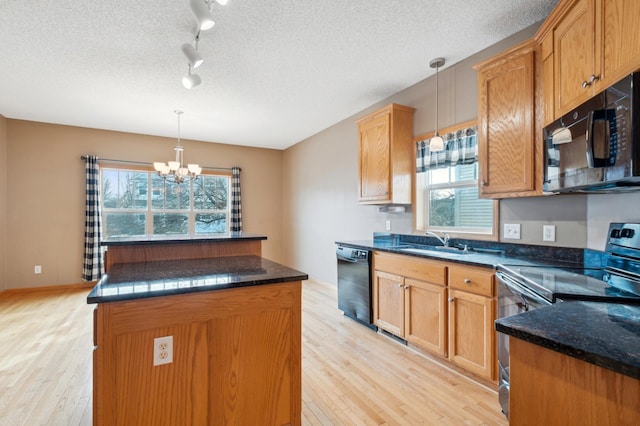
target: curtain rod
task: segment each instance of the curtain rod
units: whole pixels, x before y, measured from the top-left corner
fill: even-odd
[[[119,163],[132,164],[140,165],[153,166],[153,163],[124,160],[109,159],[103,158],[98,158],[98,161],[102,160],[103,161]],[[203,169],[216,170],[232,170],[232,168],[202,166]],[[80,160],[86,160],[87,158],[86,156],[82,155]]]

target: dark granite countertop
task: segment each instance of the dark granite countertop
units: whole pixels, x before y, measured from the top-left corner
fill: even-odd
[[[499,319],[494,323],[497,331],[623,374],[640,380],[640,306],[594,302],[584,302],[573,301],[557,303],[546,307]]]
[[[87,303],[92,304],[197,292],[306,280],[309,275],[257,256],[234,256],[202,259],[178,260],[117,264],[100,280],[87,297]]]
[[[211,234],[189,235],[145,235],[107,238],[101,242],[101,246],[115,246],[138,245],[163,244],[188,243],[201,242],[223,242],[239,240],[266,240],[267,236],[247,233],[229,233],[227,234]]]
[[[612,288],[598,276],[605,261],[604,253],[592,250],[463,240],[452,240],[452,246],[467,245],[472,249],[466,253],[431,251],[427,252],[413,252],[400,249],[404,244],[440,245],[439,241],[419,236],[408,236],[389,234],[374,235],[374,239],[355,241],[336,241],[336,244],[367,250],[373,250],[432,259],[487,267],[508,271],[525,279],[553,279],[553,286],[546,285],[552,293],[552,300],[584,299],[588,301],[565,301],[518,315],[497,319],[495,326],[496,330],[636,378],[640,378],[640,307],[637,302],[638,297]]]
[[[567,248],[558,249],[553,247],[480,242],[467,240],[452,240],[453,247],[465,244],[469,246],[469,251],[444,251],[412,252],[402,248],[406,244],[430,245],[439,246],[438,242],[434,239],[422,237],[414,237],[410,240],[399,240],[395,238],[376,238],[369,240],[347,241],[336,241],[335,244],[367,250],[373,250],[424,258],[488,267],[495,269],[500,265],[543,266],[553,267],[558,266],[582,266],[584,257],[581,249]]]

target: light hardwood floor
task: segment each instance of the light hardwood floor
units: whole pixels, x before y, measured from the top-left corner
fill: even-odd
[[[303,404],[302,421],[304,425],[414,425],[418,424],[451,425],[467,424],[482,425],[507,425],[499,409],[496,392],[485,387],[385,336],[373,332],[340,314],[337,308],[335,286],[310,280],[303,283]],[[87,289],[0,295],[0,425],[91,425],[91,393],[92,305],[86,305]]]

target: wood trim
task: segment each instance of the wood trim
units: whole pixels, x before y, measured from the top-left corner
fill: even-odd
[[[19,288],[6,289],[0,293],[0,298],[13,296],[19,294],[34,293],[43,292],[60,291],[64,291],[74,289],[81,289],[85,288],[90,289],[94,287],[97,283],[97,281],[93,281],[89,282],[72,284],[55,285],[39,287]]]
[[[510,61],[514,58],[528,54],[530,49],[534,49],[536,45],[534,38],[530,38],[502,52],[483,61],[473,65],[473,68],[477,73],[487,67],[493,67],[501,65],[501,63]]]
[[[578,0],[561,0],[547,17],[539,28],[534,36],[534,38],[538,43],[550,32],[554,29],[557,24],[564,16],[567,12]]]
[[[382,116],[390,114],[394,111],[403,111],[411,113],[415,112],[415,108],[395,103],[392,103],[388,105],[372,112],[356,120],[356,124],[359,126],[364,123],[379,116]]]

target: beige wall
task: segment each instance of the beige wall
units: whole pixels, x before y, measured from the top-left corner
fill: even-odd
[[[378,212],[376,206],[363,206],[357,204],[357,134],[356,119],[392,102],[415,107],[414,136],[434,130],[435,124],[435,77],[430,77],[305,140],[285,151],[284,160],[285,173],[283,182],[285,226],[284,246],[284,262],[307,273],[313,278],[332,283],[336,283],[335,241],[370,240],[373,232],[385,232],[385,221],[391,220],[391,232],[405,234],[413,233],[412,212],[396,214]],[[616,221],[629,221],[640,222],[640,192],[622,195],[563,195],[501,200],[500,205],[500,230],[506,222],[521,224],[521,240],[501,240],[505,242],[585,248],[603,251],[609,222]],[[439,127],[444,127],[477,118],[477,76],[472,66],[532,36],[537,28],[535,25],[457,64],[449,64],[439,73]],[[542,227],[546,224],[556,224],[556,243],[542,242]],[[430,58],[417,58],[425,63],[425,74]]]
[[[24,288],[77,283],[81,282],[84,218],[84,163],[79,157],[84,154],[94,154],[101,158],[148,162],[171,159],[176,139],[15,120],[0,121],[0,136],[3,122],[6,126],[6,140],[0,139],[0,148],[6,144],[7,174],[7,193],[0,199],[7,207],[7,227],[6,238],[8,250],[2,258],[6,260],[6,288]],[[203,166],[222,167],[240,166],[241,170],[244,231],[267,235],[268,240],[263,243],[263,256],[281,262],[282,244],[282,151],[185,140],[185,161],[197,162]],[[35,265],[42,265],[42,275],[33,273]],[[0,164],[5,159],[0,149]],[[0,208],[0,220],[3,213]]]
[[[7,228],[6,224],[7,212],[7,164],[7,120],[4,116],[0,115],[0,292],[6,289],[6,270]]]

